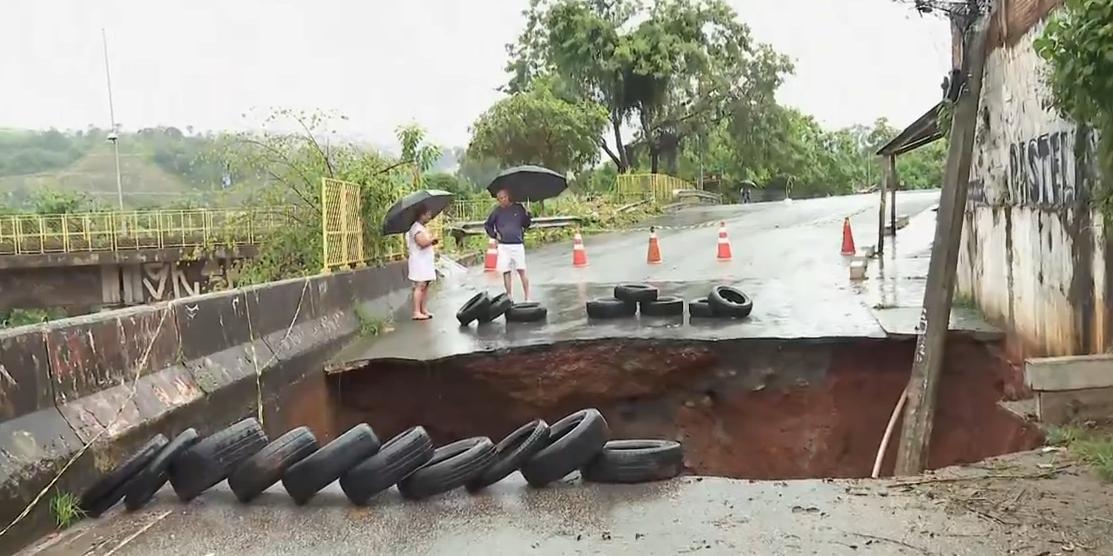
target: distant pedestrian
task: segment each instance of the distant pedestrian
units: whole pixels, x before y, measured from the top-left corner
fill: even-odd
[[[512,201],[507,190],[503,189],[497,192],[498,205],[490,214],[485,224],[486,234],[498,242],[496,268],[502,274],[507,295],[512,297],[512,271],[517,271],[521,281],[525,300],[529,301],[529,283],[526,273],[526,265],[524,243],[524,232],[531,226],[532,218],[523,205]]]
[[[427,320],[433,317],[426,309],[429,284],[436,279],[435,258],[434,246],[439,243],[439,239],[432,236],[425,226],[434,216],[425,206],[419,205],[415,211],[418,215],[406,236],[408,255],[408,276],[413,285],[413,320]]]

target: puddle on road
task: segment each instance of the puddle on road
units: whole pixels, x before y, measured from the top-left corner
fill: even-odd
[[[540,416],[551,422],[582,407],[597,407],[606,415],[614,438],[670,438],[685,445],[687,471],[694,474],[753,479],[868,477],[887,421],[908,377],[915,341],[877,340],[834,342],[794,341],[604,341],[580,342],[451,358],[431,363],[382,362],[327,378],[330,434],[360,422],[369,422],[384,438],[417,423],[425,426],[439,443],[481,434],[497,440],[519,425]],[[1008,365],[996,358],[988,345],[959,339],[949,342],[929,463],[932,469],[1040,446],[1041,432],[996,405],[1018,383]],[[897,445],[891,445],[884,469],[891,469]]]

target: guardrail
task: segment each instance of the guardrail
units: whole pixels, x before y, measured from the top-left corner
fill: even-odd
[[[457,222],[449,224],[448,232],[459,245],[463,242],[464,238],[468,236],[481,235],[485,234],[484,226],[486,220],[475,220],[477,221]],[[531,229],[561,228],[580,225],[583,218],[575,216],[555,216],[553,217],[537,217],[532,219],[532,224]]]
[[[37,255],[53,253],[75,253],[214,246],[230,246],[254,244],[273,231],[287,225],[297,211],[293,206],[253,209],[195,209],[54,214],[43,215],[27,214],[0,216],[0,255]]]

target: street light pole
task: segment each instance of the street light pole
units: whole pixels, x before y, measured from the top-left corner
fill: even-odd
[[[117,126],[114,114],[114,105],[113,101],[106,34],[105,30],[102,26],[102,41],[103,47],[110,116],[110,121],[111,129],[107,139],[112,142],[114,147],[115,167],[119,208],[120,212],[124,210],[122,180],[119,151]]]

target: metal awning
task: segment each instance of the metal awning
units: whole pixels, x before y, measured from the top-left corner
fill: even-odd
[[[911,151],[936,141],[944,136],[938,126],[938,115],[946,102],[942,101],[931,108],[894,138],[879,149],[876,154],[884,157],[897,156]]]

